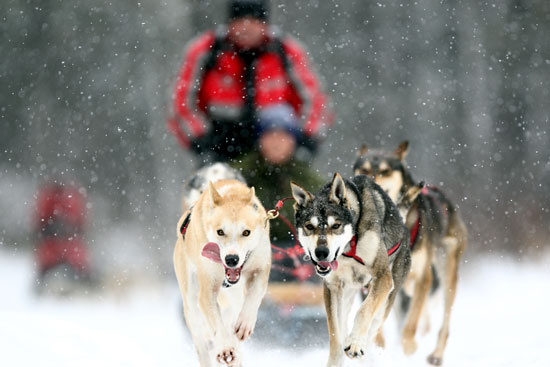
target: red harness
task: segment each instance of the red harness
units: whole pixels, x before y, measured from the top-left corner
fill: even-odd
[[[185,236],[185,234],[190,221],[191,212],[190,211],[184,220],[180,228],[180,232],[184,238]]]
[[[342,254],[344,256],[352,258],[359,262],[360,264],[365,265],[364,261],[356,254],[357,244],[356,235],[351,239],[350,243],[350,247],[351,247],[349,251]],[[401,244],[401,241],[387,251],[388,256],[390,256],[398,250]]]
[[[412,249],[415,245],[418,238],[419,226],[420,228],[421,220],[421,215],[420,210],[417,209],[417,219],[415,223],[410,232],[410,248]]]

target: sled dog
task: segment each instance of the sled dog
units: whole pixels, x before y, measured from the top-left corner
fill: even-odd
[[[234,179],[246,183],[240,172],[230,166],[226,163],[217,162],[210,165],[202,167],[195,172],[185,183],[183,188],[182,203],[182,213],[189,209],[198,199],[208,186],[209,182],[215,182],[222,179]]]
[[[254,188],[249,188],[238,180],[220,180],[214,184],[210,183],[192,208],[183,215],[178,223],[177,240],[174,253],[174,265],[183,301],[185,319],[197,351],[201,367],[217,366],[221,364],[233,367],[241,367],[242,360],[239,350],[239,342],[249,337],[254,330],[259,306],[266,292],[271,262],[271,251],[269,237],[269,225],[266,212],[255,194]]]
[[[441,365],[444,351],[449,333],[450,316],[456,293],[459,263],[467,242],[467,229],[457,209],[441,190],[433,186],[417,185],[406,167],[404,160],[408,152],[409,142],[403,141],[394,152],[378,151],[370,151],[365,145],[360,149],[354,167],[354,174],[365,175],[374,179],[389,195],[395,201],[399,200],[401,214],[410,233],[412,260],[411,271],[403,287],[406,308],[408,313],[403,329],[401,342],[406,354],[413,354],[417,348],[415,337],[420,317],[426,313],[426,300],[430,292],[440,282],[436,274],[441,274],[443,279],[444,305],[443,323],[440,329],[435,349],[428,357],[428,362],[433,365]]]
[[[382,189],[366,176],[358,176],[346,181],[336,172],[331,183],[326,184],[315,196],[295,183],[291,182],[292,194],[294,198],[295,221],[299,239],[306,253],[314,263],[317,274],[324,278],[324,298],[328,324],[330,352],[327,367],[343,366],[344,354],[353,359],[362,357],[365,353],[367,345],[387,316],[397,293],[408,274],[410,265],[409,234],[395,206]],[[348,336],[347,321],[354,298],[364,287],[368,287],[368,293],[356,315],[353,327]]]

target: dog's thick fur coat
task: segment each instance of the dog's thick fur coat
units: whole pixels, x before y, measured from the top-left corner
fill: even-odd
[[[381,188],[365,176],[359,176],[349,180],[343,180],[339,174],[335,174],[334,179],[314,195],[296,184],[291,183],[295,206],[295,220],[301,244],[316,266],[317,273],[324,278],[324,295],[330,342],[329,358],[327,367],[343,366],[345,354],[350,358],[360,358],[365,354],[367,344],[379,328],[387,316],[397,293],[408,274],[410,265],[409,235],[395,206]],[[347,329],[348,316],[355,296],[365,287],[369,290],[356,315],[352,331],[348,336]],[[356,255],[361,261],[342,255],[350,250],[351,240],[355,235],[356,241]],[[388,250],[393,248],[398,248],[389,255]]]
[[[460,259],[466,247],[467,239],[467,229],[455,206],[439,189],[416,184],[406,166],[404,160],[408,152],[409,143],[406,141],[401,143],[395,151],[391,152],[377,150],[371,151],[365,145],[360,149],[354,167],[354,174],[359,175],[366,175],[372,178],[396,201],[406,225],[410,230],[417,229],[416,241],[413,243],[411,271],[403,287],[405,299],[411,301],[402,303],[408,305],[408,312],[402,335],[402,344],[406,354],[414,353],[417,348],[415,336],[421,316],[426,314],[426,301],[430,292],[440,280],[433,276],[442,275],[443,284],[444,306],[443,323],[440,329],[436,346],[428,358],[428,362],[434,365],[441,365],[444,351],[449,333],[450,316],[456,293]]]
[[[201,367],[208,367],[221,364],[233,367],[241,366],[241,358],[239,350],[239,342],[249,337],[253,331],[256,321],[259,306],[266,291],[271,263],[271,252],[269,238],[269,225],[265,210],[255,195],[253,189],[236,180],[222,180],[210,185],[201,195],[189,213],[184,213],[178,224],[177,240],[174,253],[174,266],[183,300],[185,319],[192,336],[198,354]],[[182,226],[187,228],[182,235]]]

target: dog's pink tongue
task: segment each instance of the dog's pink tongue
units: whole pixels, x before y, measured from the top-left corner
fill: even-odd
[[[338,263],[337,260],[334,260],[330,262],[324,261],[319,262],[319,266],[320,265],[325,268],[332,268],[332,270],[336,271],[338,267]]]
[[[218,244],[211,242],[209,242],[203,247],[202,252],[202,256],[203,256],[217,263],[222,263],[220,255],[220,250]]]

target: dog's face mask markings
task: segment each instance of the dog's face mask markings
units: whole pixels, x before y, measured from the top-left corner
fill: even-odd
[[[398,200],[401,188],[404,182],[403,172],[404,168],[403,166],[405,157],[408,151],[408,142],[404,142],[392,153],[377,151],[370,151],[364,146],[359,150],[357,159],[354,165],[354,175],[366,175],[373,179],[390,197],[395,202]]]
[[[338,174],[329,188],[329,195],[319,195],[319,199],[295,183],[291,184],[293,196],[295,200],[296,223],[299,239],[301,244],[315,265],[317,275],[326,276],[338,268],[338,258],[353,236],[353,229],[352,218],[344,182]]]

